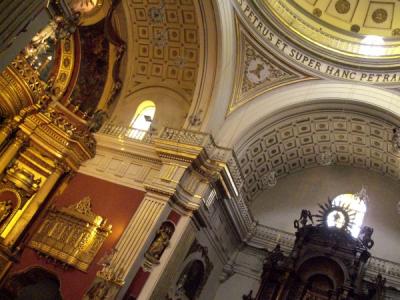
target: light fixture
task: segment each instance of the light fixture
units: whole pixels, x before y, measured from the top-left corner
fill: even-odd
[[[336,161],[336,156],[334,152],[333,154],[330,150],[326,150],[318,155],[317,158],[318,163],[323,166],[329,166],[335,163]]]
[[[380,56],[384,55],[386,49],[382,46],[384,45],[384,41],[383,37],[379,36],[372,35],[368,35],[361,41],[361,45],[359,51],[359,53],[367,56]]]
[[[398,152],[400,151],[400,128],[394,128],[393,130],[393,134],[391,142],[392,142],[392,146],[395,151]]]
[[[271,171],[266,174],[266,175],[262,177],[262,182],[265,187],[273,188],[277,183],[276,171]]]

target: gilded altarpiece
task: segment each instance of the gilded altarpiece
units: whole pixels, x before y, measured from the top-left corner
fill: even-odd
[[[111,232],[112,225],[107,224],[107,220],[92,212],[91,207],[90,198],[86,197],[79,202],[68,207],[57,208],[53,206],[49,210],[43,222],[31,240],[29,246],[45,256],[52,257],[66,265],[72,266],[83,271],[87,270],[104,241]]]

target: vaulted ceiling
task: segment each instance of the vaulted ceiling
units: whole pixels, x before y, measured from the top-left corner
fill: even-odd
[[[129,46],[132,63],[129,67],[130,79],[125,83],[129,86],[127,92],[129,94],[140,88],[153,85],[171,88],[180,94],[190,103],[192,99],[196,82],[200,57],[200,38],[198,18],[193,0],[172,0],[168,1],[132,0],[127,2],[130,26],[132,42]]]
[[[270,188],[266,177],[271,171],[275,172],[278,180],[292,173],[298,172],[304,169],[323,165],[323,155],[331,153],[333,165],[346,165],[358,168],[366,168],[395,178],[400,181],[400,153],[393,149],[392,140],[394,124],[383,118],[379,118],[366,114],[349,110],[332,108],[332,109],[319,109],[293,114],[287,112],[277,121],[270,123],[266,121],[264,126],[254,133],[238,150],[238,160],[245,178],[244,190],[249,201],[253,199],[262,191]]]

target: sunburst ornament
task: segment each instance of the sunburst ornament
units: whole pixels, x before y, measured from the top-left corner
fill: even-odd
[[[331,227],[346,231],[346,232],[350,232],[350,229],[354,222],[355,217],[355,213],[350,209],[349,205],[335,205],[330,198],[327,203],[323,204],[319,204],[320,209],[317,216],[316,214],[317,220],[321,226]]]

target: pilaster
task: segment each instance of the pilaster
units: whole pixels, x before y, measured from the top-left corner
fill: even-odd
[[[191,230],[190,236],[185,235],[185,239],[180,238],[184,232],[188,232],[190,221],[209,196],[214,185],[218,184],[223,187],[221,192],[228,196],[235,195],[240,187],[241,175],[234,167],[231,172],[230,161],[236,161],[231,150],[216,146],[210,135],[204,133],[164,128],[157,137],[148,137],[142,140],[136,140],[125,135],[118,134],[114,136],[114,130],[101,131],[96,135],[98,143],[98,151],[95,159],[86,163],[81,170],[86,174],[146,191],[145,196],[129,223],[117,244],[110,267],[98,272],[96,281],[104,281],[108,287],[107,297],[121,299],[125,296],[127,288],[133,285],[138,276],[145,276],[146,289],[141,298],[151,295],[161,281],[164,282],[164,273],[169,265],[173,249],[180,249],[186,241],[195,239],[195,231]],[[153,242],[157,239],[161,226],[172,211],[180,216],[180,220],[176,226],[174,232],[168,241],[168,247],[160,255],[156,262],[149,262],[146,253]],[[135,175],[128,180],[132,170],[136,170]]]

